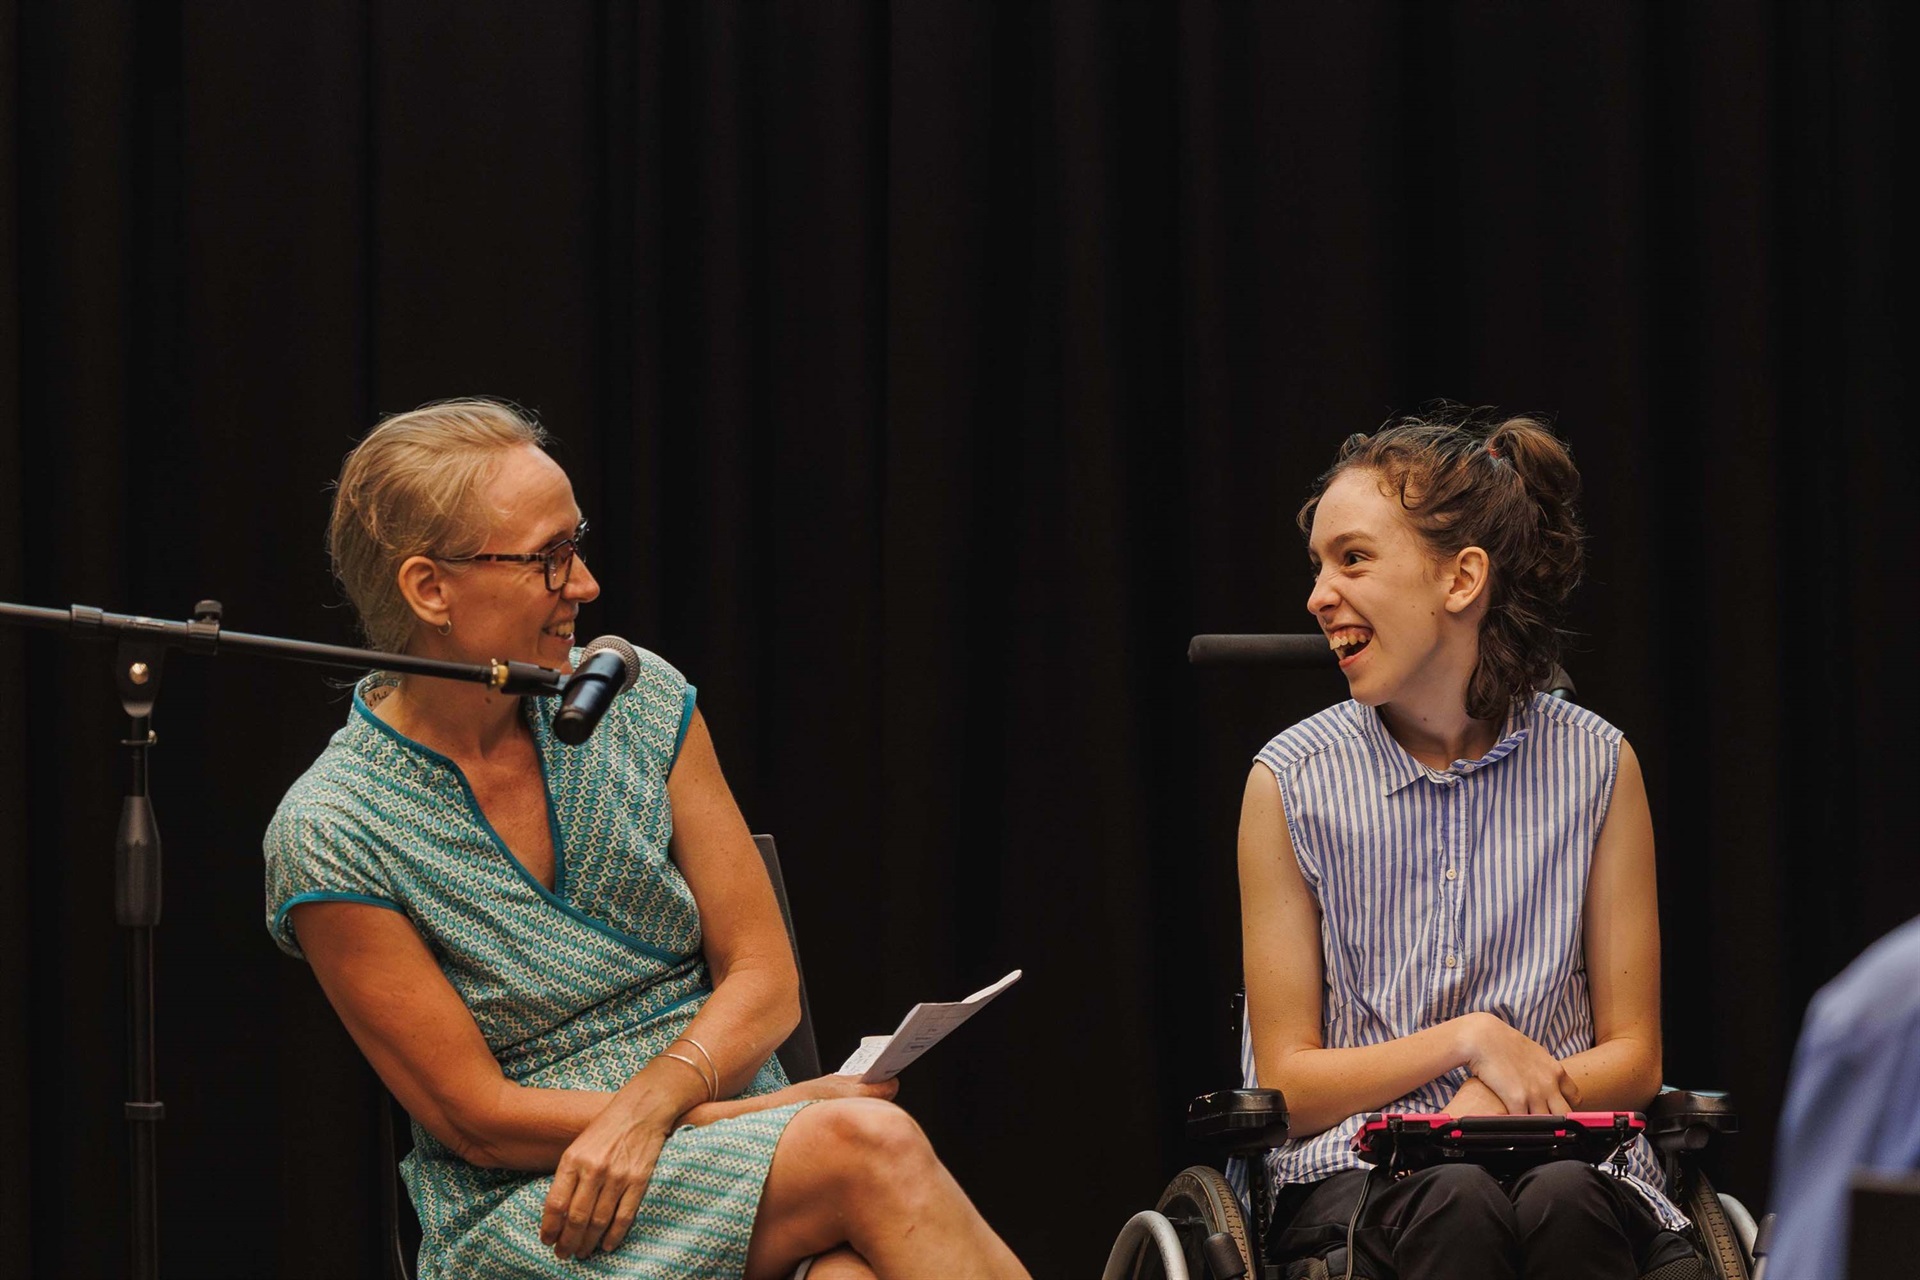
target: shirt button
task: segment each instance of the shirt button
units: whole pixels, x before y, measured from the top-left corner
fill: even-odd
[[[1448,867],[1445,871],[1445,879],[1452,881],[1457,879],[1457,873],[1456,869],[1452,867]]]
[[[1456,956],[1452,955],[1448,955],[1445,959],[1445,964],[1447,968],[1452,969],[1458,967],[1458,961]]]

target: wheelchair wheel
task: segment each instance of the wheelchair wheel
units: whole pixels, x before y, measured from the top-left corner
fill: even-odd
[[[1704,1173],[1696,1168],[1686,1180],[1687,1192],[1681,1207],[1694,1224],[1712,1276],[1716,1280],[1750,1280],[1744,1248],[1719,1198]]]
[[[1246,1221],[1238,1198],[1223,1174],[1208,1165],[1185,1168],[1169,1182],[1156,1207],[1178,1229],[1190,1274],[1197,1279],[1211,1275],[1200,1249],[1202,1241],[1216,1233],[1226,1233],[1231,1239],[1250,1278],[1253,1274]]]

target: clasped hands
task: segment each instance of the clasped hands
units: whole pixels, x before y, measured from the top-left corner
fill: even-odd
[[[618,1248],[628,1235],[662,1147],[680,1123],[701,1123],[802,1101],[844,1098],[892,1098],[898,1090],[898,1080],[866,1085],[854,1076],[828,1075],[792,1084],[768,1094],[696,1106],[683,1114],[664,1114],[644,1096],[618,1091],[564,1152],[556,1168],[540,1222],[540,1239],[562,1258],[583,1258]]]
[[[1491,1013],[1478,1012],[1459,1018],[1464,1062],[1471,1076],[1445,1105],[1445,1113],[1456,1116],[1487,1114],[1567,1114],[1580,1100],[1580,1089],[1562,1064],[1538,1043]]]

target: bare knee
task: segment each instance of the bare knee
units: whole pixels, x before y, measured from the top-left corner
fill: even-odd
[[[863,1257],[851,1248],[844,1246],[813,1258],[805,1280],[876,1280],[875,1273]]]
[[[775,1153],[750,1250],[750,1275],[773,1275],[752,1269],[755,1256],[777,1259],[827,1252],[844,1242],[875,1272],[893,1275],[940,1274],[934,1263],[967,1258],[971,1264],[954,1268],[962,1273],[1021,1275],[1017,1262],[981,1219],[949,1172],[940,1164],[919,1125],[902,1109],[877,1099],[835,1099],[811,1104],[792,1118]],[[853,1267],[855,1258],[835,1258],[834,1266]]]
[[[915,1214],[929,1207],[939,1193],[943,1173],[921,1128],[902,1109],[877,1099],[834,1099],[809,1104],[790,1120],[777,1147],[759,1205],[749,1255],[749,1276],[785,1276],[799,1258],[822,1254],[848,1242],[857,1248],[877,1224]],[[859,1254],[833,1257],[822,1273],[825,1278],[861,1276]]]
[[[836,1176],[860,1191],[889,1187],[907,1178],[918,1181],[929,1165],[938,1164],[926,1135],[907,1112],[890,1102],[876,1099],[843,1099],[820,1103],[809,1109],[819,1113],[817,1121],[823,1159]]]

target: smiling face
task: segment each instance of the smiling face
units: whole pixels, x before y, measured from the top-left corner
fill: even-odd
[[[1314,510],[1308,553],[1316,578],[1306,605],[1337,654],[1355,700],[1377,707],[1393,703],[1462,700],[1477,656],[1477,631],[1484,574],[1475,577],[1461,558],[1486,560],[1477,548],[1437,561],[1406,516],[1397,499],[1382,493],[1377,472],[1355,467],[1339,474],[1328,486]]]
[[[475,561],[452,563],[415,556],[400,567],[401,584],[426,628],[415,650],[468,663],[500,659],[568,670],[576,618],[582,605],[596,599],[600,588],[583,558],[576,554],[568,582],[559,591],[548,591],[543,564],[537,561]],[[476,493],[475,500],[490,517],[491,529],[481,550],[489,554],[535,554],[572,534],[582,518],[566,473],[541,449],[525,444],[507,452],[491,478]],[[443,637],[436,629],[440,621],[450,621],[453,629]]]

